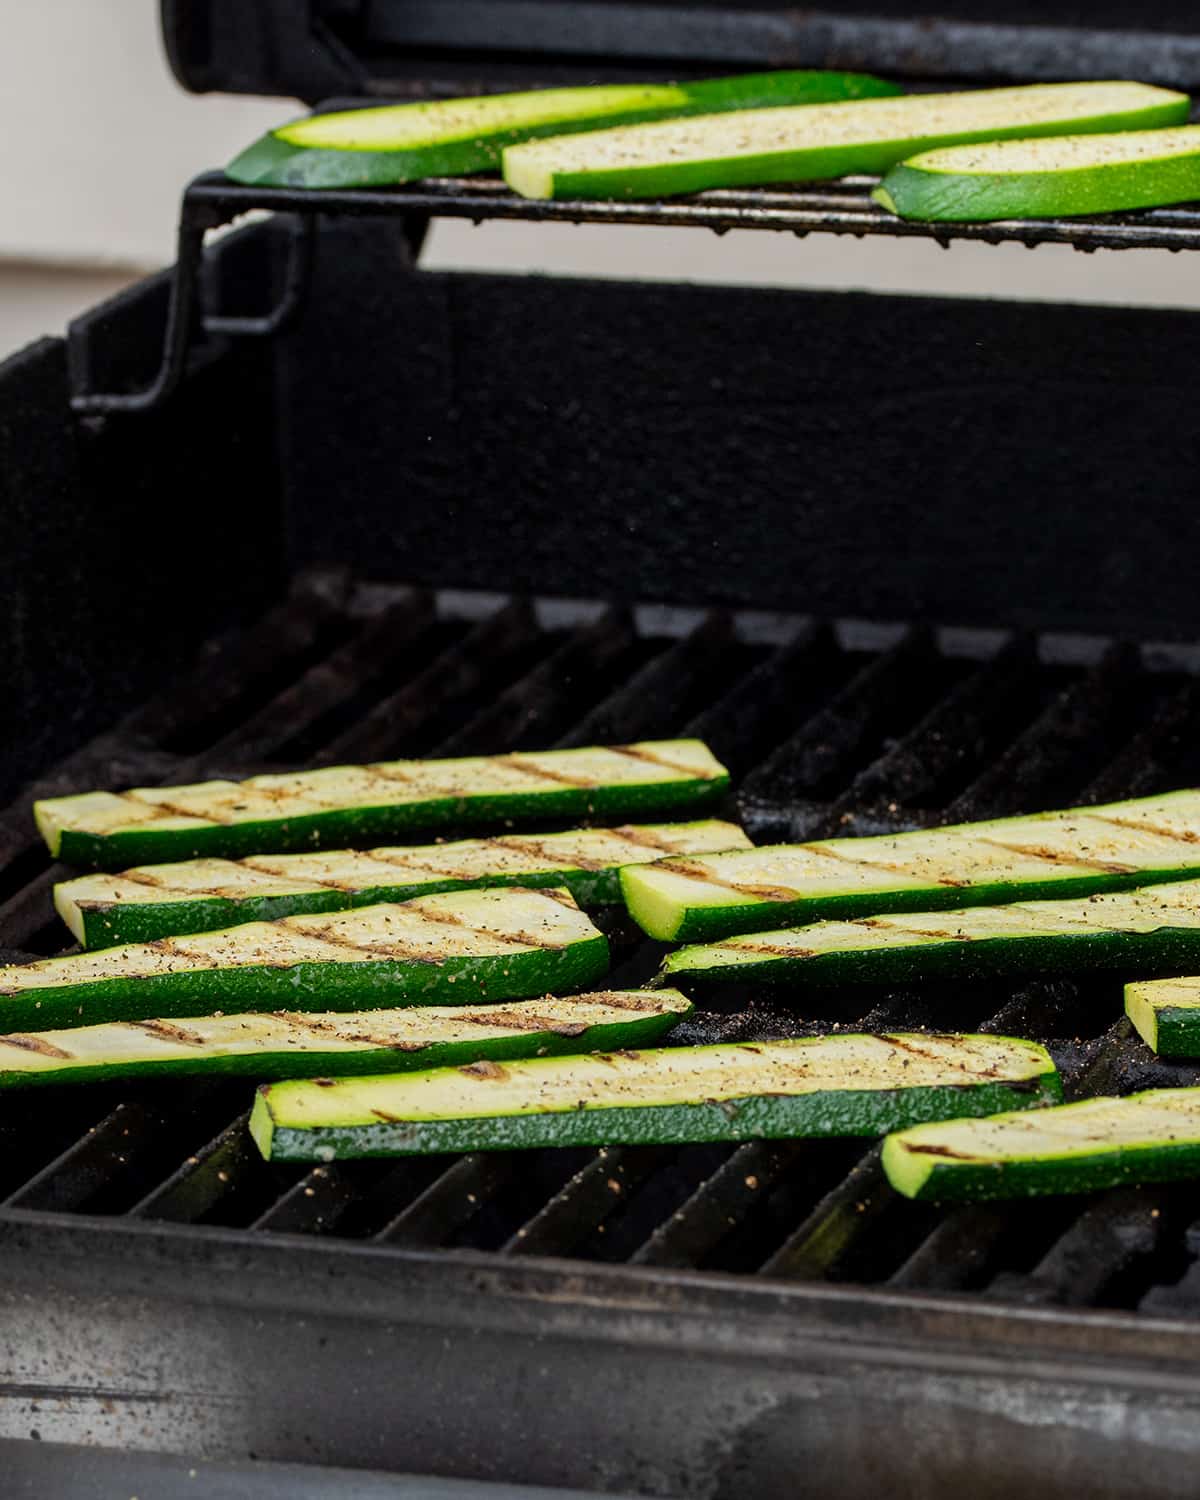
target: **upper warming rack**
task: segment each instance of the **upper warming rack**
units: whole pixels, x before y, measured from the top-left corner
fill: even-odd
[[[78,414],[94,418],[154,408],[174,390],[186,369],[191,341],[197,326],[209,337],[268,336],[280,331],[303,304],[318,216],[398,217],[412,226],[415,242],[431,218],[569,223],[632,224],[706,228],[718,234],[743,229],[932,239],[944,245],[956,239],[989,243],[1064,244],[1088,253],[1100,249],[1200,250],[1200,207],[1191,205],[1093,217],[930,225],[898,219],[870,199],[875,178],[851,177],[828,183],[712,190],[662,201],[546,201],[521,198],[494,178],[436,178],[396,187],[311,190],[240,185],[216,171],[195,178],[183,195],[162,365],[152,384],[137,392],[77,391],[71,403]],[[255,209],[295,216],[288,265],[276,308],[258,317],[227,317],[199,308],[204,237]]]

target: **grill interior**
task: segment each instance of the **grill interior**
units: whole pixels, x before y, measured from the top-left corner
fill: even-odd
[[[0,939],[14,957],[64,951],[48,893],[56,877],[32,831],[29,796],[396,755],[464,754],[679,734],[702,735],[736,773],[740,816],[757,842],[894,829],[1156,792],[1200,778],[1200,651],[1083,638],[827,623],[795,617],[414,591],[325,572],[302,575],[286,600],[249,627],[209,644],[191,671],[54,769],[0,818]],[[391,1246],[478,1250],[982,1295],[1021,1302],[1200,1314],[1200,1190],[1193,1186],[1116,1191],[1077,1199],[943,1211],[898,1199],[885,1184],[870,1142],[787,1142],[484,1154],[304,1168],[264,1165],[246,1137],[246,1083],[207,1081],[46,1089],[0,1097],[0,1219],[58,1213],[341,1238]],[[825,991],[813,996],[741,986],[712,999],[675,1036],[679,1042],[922,1026],[1018,1033],[1050,1042],[1073,1096],[1200,1081],[1200,1065],[1160,1063],[1122,1021],[1119,977],[1044,980]],[[635,985],[655,972],[662,949],[637,937],[620,915],[600,915],[614,943],[614,985]]]

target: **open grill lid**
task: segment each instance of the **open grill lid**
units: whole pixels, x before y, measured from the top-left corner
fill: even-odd
[[[1187,0],[1150,0],[1132,12],[1121,0],[935,0],[926,15],[904,0],[830,0],[814,9],[782,5],[768,0],[709,0],[685,5],[652,0],[286,0],[160,0],[169,60],[179,81],[190,90],[291,96],[314,102],[339,95],[394,97],[493,90],[550,83],[611,81],[632,77],[681,77],[780,67],[827,67],[868,70],[921,81],[1040,81],[1126,76],[1182,89],[1200,88],[1200,12]]]

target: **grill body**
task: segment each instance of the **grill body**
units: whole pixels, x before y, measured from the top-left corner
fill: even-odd
[[[319,230],[312,296],[276,339],[200,342],[185,382],[163,409],[95,430],[68,415],[69,377],[109,390],[142,385],[158,359],[166,283],[152,281],[0,368],[0,483],[11,539],[1,558],[5,692],[0,943],[17,952],[55,952],[47,868],[28,823],[29,794],[237,773],[287,764],[701,732],[737,771],[746,823],[758,840],[909,826],[1145,792],[1196,781],[1200,611],[1191,582],[1196,461],[1190,385],[1200,331],[1193,315],[425,274],[412,261],[419,224],[327,222]],[[943,1215],[894,1200],[866,1143],[478,1157],[305,1172],[265,1167],[246,1144],[243,1089],[110,1087],[0,1099],[0,1452],[32,1474],[33,1439],[686,1496],[825,1494],[1074,1494],[1190,1494],[1197,1449],[1198,1198],[1191,1187]],[[1115,980],[834,993],[816,1002],[740,992],[705,1013],[690,1039],[796,1033],[836,1024],[982,1026],[1047,1038],[1077,1093],[1194,1081],[1197,1070],[1152,1059],[1122,1026]],[[233,316],[269,305],[283,275],[286,224],[233,235],[208,261],[213,294]],[[616,922],[617,983],[645,978],[659,955]]]

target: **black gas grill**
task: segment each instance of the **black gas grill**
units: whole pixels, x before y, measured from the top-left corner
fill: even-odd
[[[209,176],[189,189],[182,272],[146,283],[0,368],[0,492],[8,522],[0,635],[8,725],[0,758],[0,940],[13,956],[61,952],[50,867],[28,817],[31,796],[404,755],[465,754],[695,733],[735,771],[737,815],[757,842],[898,829],[1148,793],[1200,781],[1200,603],[1191,566],[1200,453],[1193,414],[1200,322],[1193,314],[432,274],[416,263],[429,214],[522,214],[890,233],[857,182],[820,190],[739,191],[661,206],[523,205],[487,182],[323,196],[259,195],[277,214],[200,252],[202,234],[251,200]],[[405,1472],[679,1496],[940,1495],[1191,1495],[1200,1443],[1200,1192],[1190,1185],[943,1211],[897,1198],[869,1141],[564,1150],[293,1167],[264,1164],[247,1137],[245,1085],[213,1080],[46,1090],[0,1097],[0,1459],[37,1494],[64,1483],[65,1443],[243,1461]],[[1131,1035],[1113,977],[796,994],[742,985],[709,998],[675,1042],[926,1026],[1020,1034],[1047,1041],[1074,1096],[1200,1081],[1200,1065],[1160,1062]],[[252,48],[243,74],[219,71],[238,26],[298,46],[281,7],[167,6],[181,74],[265,89]],[[460,7],[309,6],[320,37],[348,48],[356,22],[425,27],[420,47],[388,39],[389,58],[462,60],[438,29]],[[1084,224],[991,227],[989,235],[1102,245],[1197,244],[1197,214],[1183,209]],[[461,6],[481,37],[472,67],[535,67],[486,29],[578,12],[597,29],[656,7],[494,4]],[[617,985],[648,979],[663,952],[608,913]],[[708,5],[667,17],[697,58],[738,16]],[[749,16],[808,35],[794,11]],[[1179,59],[1200,42],[1160,31]],[[375,91],[412,86],[381,67]],[[547,45],[546,76],[573,63]]]

